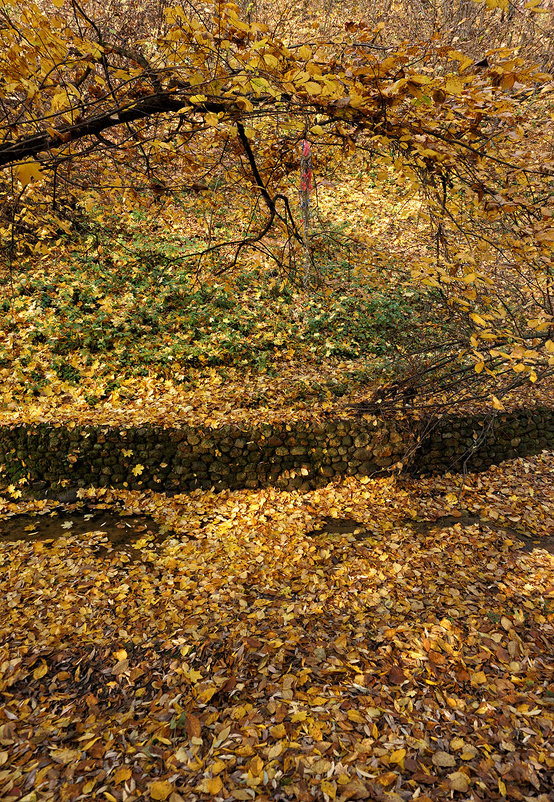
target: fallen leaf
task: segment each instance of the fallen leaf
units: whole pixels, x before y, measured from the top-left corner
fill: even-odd
[[[442,767],[452,767],[456,765],[456,760],[454,756],[444,751],[436,751],[432,756],[432,761],[435,766]]]
[[[116,770],[113,777],[113,782],[116,784],[129,780],[132,775],[132,771],[130,767],[124,766]]]
[[[469,787],[469,779],[465,773],[459,771],[448,774],[449,781],[451,790],[462,792],[466,792]]]
[[[149,786],[149,792],[152,800],[158,800],[162,802],[167,799],[173,790],[173,786],[170,782],[166,781],[153,781]]]

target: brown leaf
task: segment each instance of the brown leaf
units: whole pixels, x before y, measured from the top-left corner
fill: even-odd
[[[189,737],[189,738],[201,736],[202,724],[199,718],[192,714],[187,714],[185,722],[185,729]]]
[[[371,797],[371,792],[368,786],[361,779],[355,778],[348,783],[348,784],[341,788],[341,800],[358,799],[365,799]]]
[[[427,774],[424,772],[418,772],[413,775],[411,779],[417,783],[421,783],[430,785],[438,782],[438,778],[431,774]]]
[[[442,767],[452,767],[456,765],[456,760],[454,756],[444,751],[436,751],[432,756],[432,761],[435,766]]]
[[[396,685],[400,685],[405,682],[407,678],[402,669],[398,666],[393,666],[387,673],[386,677],[388,681],[392,684]]]
[[[428,654],[428,658],[430,662],[436,665],[443,665],[446,661],[446,657],[442,653],[434,651],[430,651]]]

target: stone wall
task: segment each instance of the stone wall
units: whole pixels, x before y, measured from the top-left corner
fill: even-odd
[[[191,427],[165,428],[146,425],[132,428],[86,427],[55,427],[44,424],[0,428],[0,459],[5,484],[26,476],[31,482],[55,485],[64,478],[74,486],[106,486],[171,490],[255,488],[270,484],[283,488],[309,489],[323,485],[337,475],[374,475],[388,471],[400,462],[417,474],[463,469],[478,470],[511,457],[534,453],[546,448],[554,448],[554,409],[543,408],[494,416],[492,420],[477,416],[463,418],[448,416],[437,422],[412,423],[376,420],[336,419],[317,424],[298,423],[242,428],[231,426],[203,430]],[[421,442],[416,452],[413,447],[419,435]]]
[[[451,415],[443,417],[423,438],[421,445],[410,467],[416,473],[440,473],[465,470],[478,471],[507,459],[535,454],[546,449],[554,449],[554,408],[536,407],[528,410],[518,410],[508,413],[497,413],[488,416],[478,415],[461,417]]]
[[[334,476],[348,474],[370,475],[393,465],[404,451],[403,438],[391,423],[375,425],[348,420],[337,420],[309,426],[303,423],[266,426],[248,429],[231,426],[203,430],[190,427],[164,428],[147,425],[128,429],[99,427],[54,428],[46,425],[0,428],[0,462],[5,465],[4,474],[11,480],[24,476],[51,484],[65,478],[77,486],[93,485],[174,490],[241,488],[254,488],[270,484],[283,488],[316,487],[328,482]]]

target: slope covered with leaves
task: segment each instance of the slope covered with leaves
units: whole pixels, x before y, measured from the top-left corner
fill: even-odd
[[[0,315],[4,339],[0,351],[2,402],[0,418],[7,422],[18,420],[116,420],[120,413],[137,422],[170,416],[195,421],[244,415],[284,415],[310,407],[328,408],[339,399],[358,400],[403,368],[413,348],[441,349],[461,320],[441,302],[434,288],[409,286],[408,246],[416,252],[419,238],[410,226],[421,204],[393,182],[379,182],[373,171],[366,174],[358,159],[350,159],[340,182],[329,172],[327,183],[320,188],[316,239],[319,286],[306,291],[263,255],[244,258],[234,270],[223,271],[218,259],[195,271],[185,258],[206,244],[202,211],[197,199],[161,205],[155,221],[151,212],[134,211],[130,216],[109,215],[108,210],[79,218],[80,233],[61,238],[38,260],[32,255],[22,260],[18,271],[4,274],[6,295]],[[223,206],[212,223],[232,237],[233,224]],[[356,213],[346,221],[343,210],[347,199]],[[394,234],[395,247],[387,245]]]
[[[0,779],[5,800],[103,799],[112,800],[350,800],[547,800],[552,789],[554,722],[552,672],[552,556],[542,548],[544,534],[554,535],[554,509],[551,492],[552,454],[506,464],[482,474],[396,483],[392,480],[346,480],[306,494],[262,490],[180,496],[90,489],[67,512],[76,516],[81,505],[151,516],[167,531],[165,540],[145,534],[130,547],[112,547],[101,529],[73,536],[67,523],[56,540],[32,539],[42,516],[56,513],[54,502],[3,500],[2,518],[34,511],[26,541],[1,543],[0,687],[4,702],[0,712]]]
[[[385,383],[407,377],[425,394],[450,403],[465,396],[481,395],[480,404],[489,408],[497,377],[476,370],[470,342],[474,326],[466,311],[451,304],[441,288],[412,282],[423,255],[430,254],[429,228],[421,198],[403,185],[392,169],[377,171],[354,155],[343,161],[339,175],[335,166],[320,165],[313,235],[318,284],[304,289],[287,270],[263,253],[245,255],[232,270],[217,257],[196,267],[186,258],[206,245],[205,216],[222,238],[236,235],[235,211],[222,192],[209,202],[187,196],[121,215],[105,209],[78,215],[75,227],[52,242],[39,259],[33,251],[22,256],[18,268],[3,273],[4,300],[0,310],[0,375],[2,382],[0,421],[7,423],[37,421],[116,424],[151,422],[207,424],[317,416],[330,412],[347,415],[350,404],[363,402]],[[525,387],[504,404],[549,403],[551,385],[535,387],[523,375]],[[444,361],[446,368],[437,372],[431,367]],[[284,242],[277,237],[271,244],[280,248]],[[508,379],[521,377],[509,368]]]

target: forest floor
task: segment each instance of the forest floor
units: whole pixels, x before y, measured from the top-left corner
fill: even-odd
[[[0,503],[0,692],[0,793],[6,802],[91,799],[114,800],[379,800],[550,800],[554,767],[553,603],[554,455],[545,453],[532,458],[513,460],[479,474],[418,479],[347,479],[307,493],[264,490],[173,495],[101,489],[82,490],[76,503],[5,498]]]

